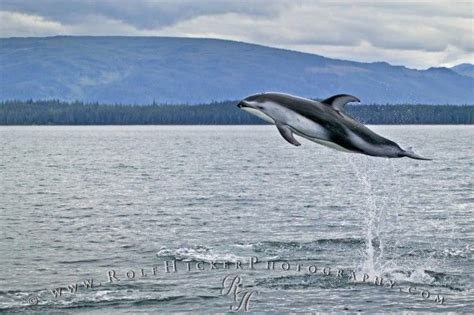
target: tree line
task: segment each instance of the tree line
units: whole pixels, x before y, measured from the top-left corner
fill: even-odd
[[[164,104],[138,105],[106,104],[75,102],[65,102],[57,100],[22,101],[16,100],[0,102],[0,125],[169,125],[214,124],[219,125],[264,124],[265,122],[241,110],[236,107],[237,101],[225,101],[194,105],[168,105]],[[359,121],[369,124],[474,124],[474,105],[431,105],[415,104],[413,105],[348,105],[345,110]]]

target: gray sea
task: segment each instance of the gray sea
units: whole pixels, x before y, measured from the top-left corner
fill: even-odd
[[[474,263],[473,126],[370,126],[375,131],[434,161],[377,158],[338,152],[302,139],[302,147],[293,147],[284,141],[273,126],[32,126],[28,127],[0,127],[0,313],[73,313],[96,314],[194,312],[207,313],[239,311],[261,312],[402,313],[437,312],[474,313]]]

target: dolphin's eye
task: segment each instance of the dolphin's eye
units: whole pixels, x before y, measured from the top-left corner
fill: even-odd
[[[257,108],[263,110],[265,108],[262,106],[257,106]]]

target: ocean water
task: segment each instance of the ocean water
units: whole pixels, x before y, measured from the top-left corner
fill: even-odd
[[[69,313],[102,314],[176,312],[224,313],[239,310],[279,312],[385,312],[400,313],[437,312],[474,313],[474,279],[473,152],[474,126],[371,126],[373,130],[434,161],[376,158],[334,151],[302,139],[302,147],[293,147],[283,140],[273,126],[61,126],[39,127],[0,127],[0,311],[7,313]]]

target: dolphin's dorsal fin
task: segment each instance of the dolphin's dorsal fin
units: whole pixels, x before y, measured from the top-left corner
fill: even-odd
[[[335,110],[339,112],[342,111],[345,105],[350,102],[360,102],[360,100],[356,97],[350,95],[344,94],[339,94],[328,98],[320,102],[327,105],[332,106]]]
[[[288,125],[285,125],[278,123],[277,122],[276,126],[283,138],[286,140],[290,143],[296,146],[300,146],[301,144],[294,138],[293,133],[291,129]]]

